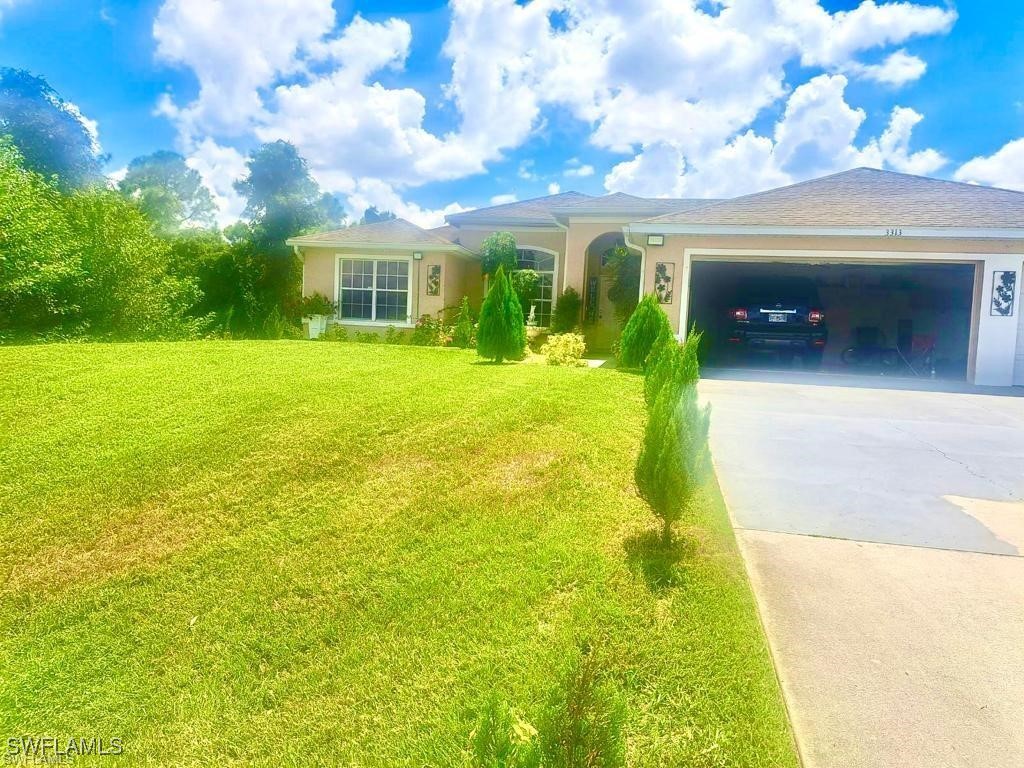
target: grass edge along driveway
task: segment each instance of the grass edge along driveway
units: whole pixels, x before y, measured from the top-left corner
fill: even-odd
[[[465,765],[469,736],[490,696],[496,695],[531,723],[570,658],[589,642],[626,707],[624,732],[628,765],[793,766],[796,760],[781,698],[749,588],[716,484],[707,485],[697,515],[670,552],[654,546],[658,527],[632,489],[632,470],[643,418],[641,379],[616,371],[480,364],[472,353],[454,350],[306,342],[202,342],[170,344],[36,346],[0,349],[0,594],[4,607],[0,645],[0,736],[122,737],[125,764],[248,764]],[[114,758],[77,759],[76,764],[111,765]]]

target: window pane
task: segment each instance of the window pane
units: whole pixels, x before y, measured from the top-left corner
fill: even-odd
[[[377,288],[389,290],[408,290],[408,262],[402,261],[377,261]]]
[[[340,316],[344,319],[357,319],[368,320],[372,318],[372,290],[365,290],[343,289],[341,293]]]
[[[378,290],[377,295],[377,320],[404,321],[407,319],[407,301],[408,293],[405,291],[386,291]]]

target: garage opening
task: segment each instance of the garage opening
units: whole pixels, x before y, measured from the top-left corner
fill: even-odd
[[[744,261],[695,260],[691,266],[688,320],[704,333],[703,353],[706,365],[717,367],[792,368],[820,369],[832,372],[899,375],[964,380],[968,371],[975,269],[970,263],[815,264]]]

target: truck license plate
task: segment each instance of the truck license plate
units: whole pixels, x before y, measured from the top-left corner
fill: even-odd
[[[768,318],[769,322],[776,323],[783,323],[787,322],[787,315],[784,313],[769,313]]]

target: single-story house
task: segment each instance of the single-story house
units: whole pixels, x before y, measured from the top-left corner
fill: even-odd
[[[857,330],[874,326],[892,346],[920,336],[932,339],[937,354],[971,383],[1001,386],[1024,385],[1024,316],[1020,304],[1020,275],[1024,267],[1024,193],[864,168],[857,169],[728,200],[644,198],[618,193],[599,197],[570,192],[448,215],[446,226],[428,231],[399,219],[289,239],[303,261],[303,295],[322,293],[337,303],[337,323],[360,328],[412,327],[418,317],[458,305],[464,295],[478,308],[484,285],[476,254],[484,238],[495,230],[512,232],[519,248],[520,266],[540,273],[540,293],[535,306],[538,323],[545,326],[561,293],[572,286],[583,299],[580,321],[590,345],[608,345],[618,329],[606,288],[605,255],[615,245],[625,245],[640,262],[640,294],[656,292],[678,333],[695,324],[708,329],[722,313],[737,282],[772,275],[796,275],[816,281],[830,319],[830,354],[836,361]]]

